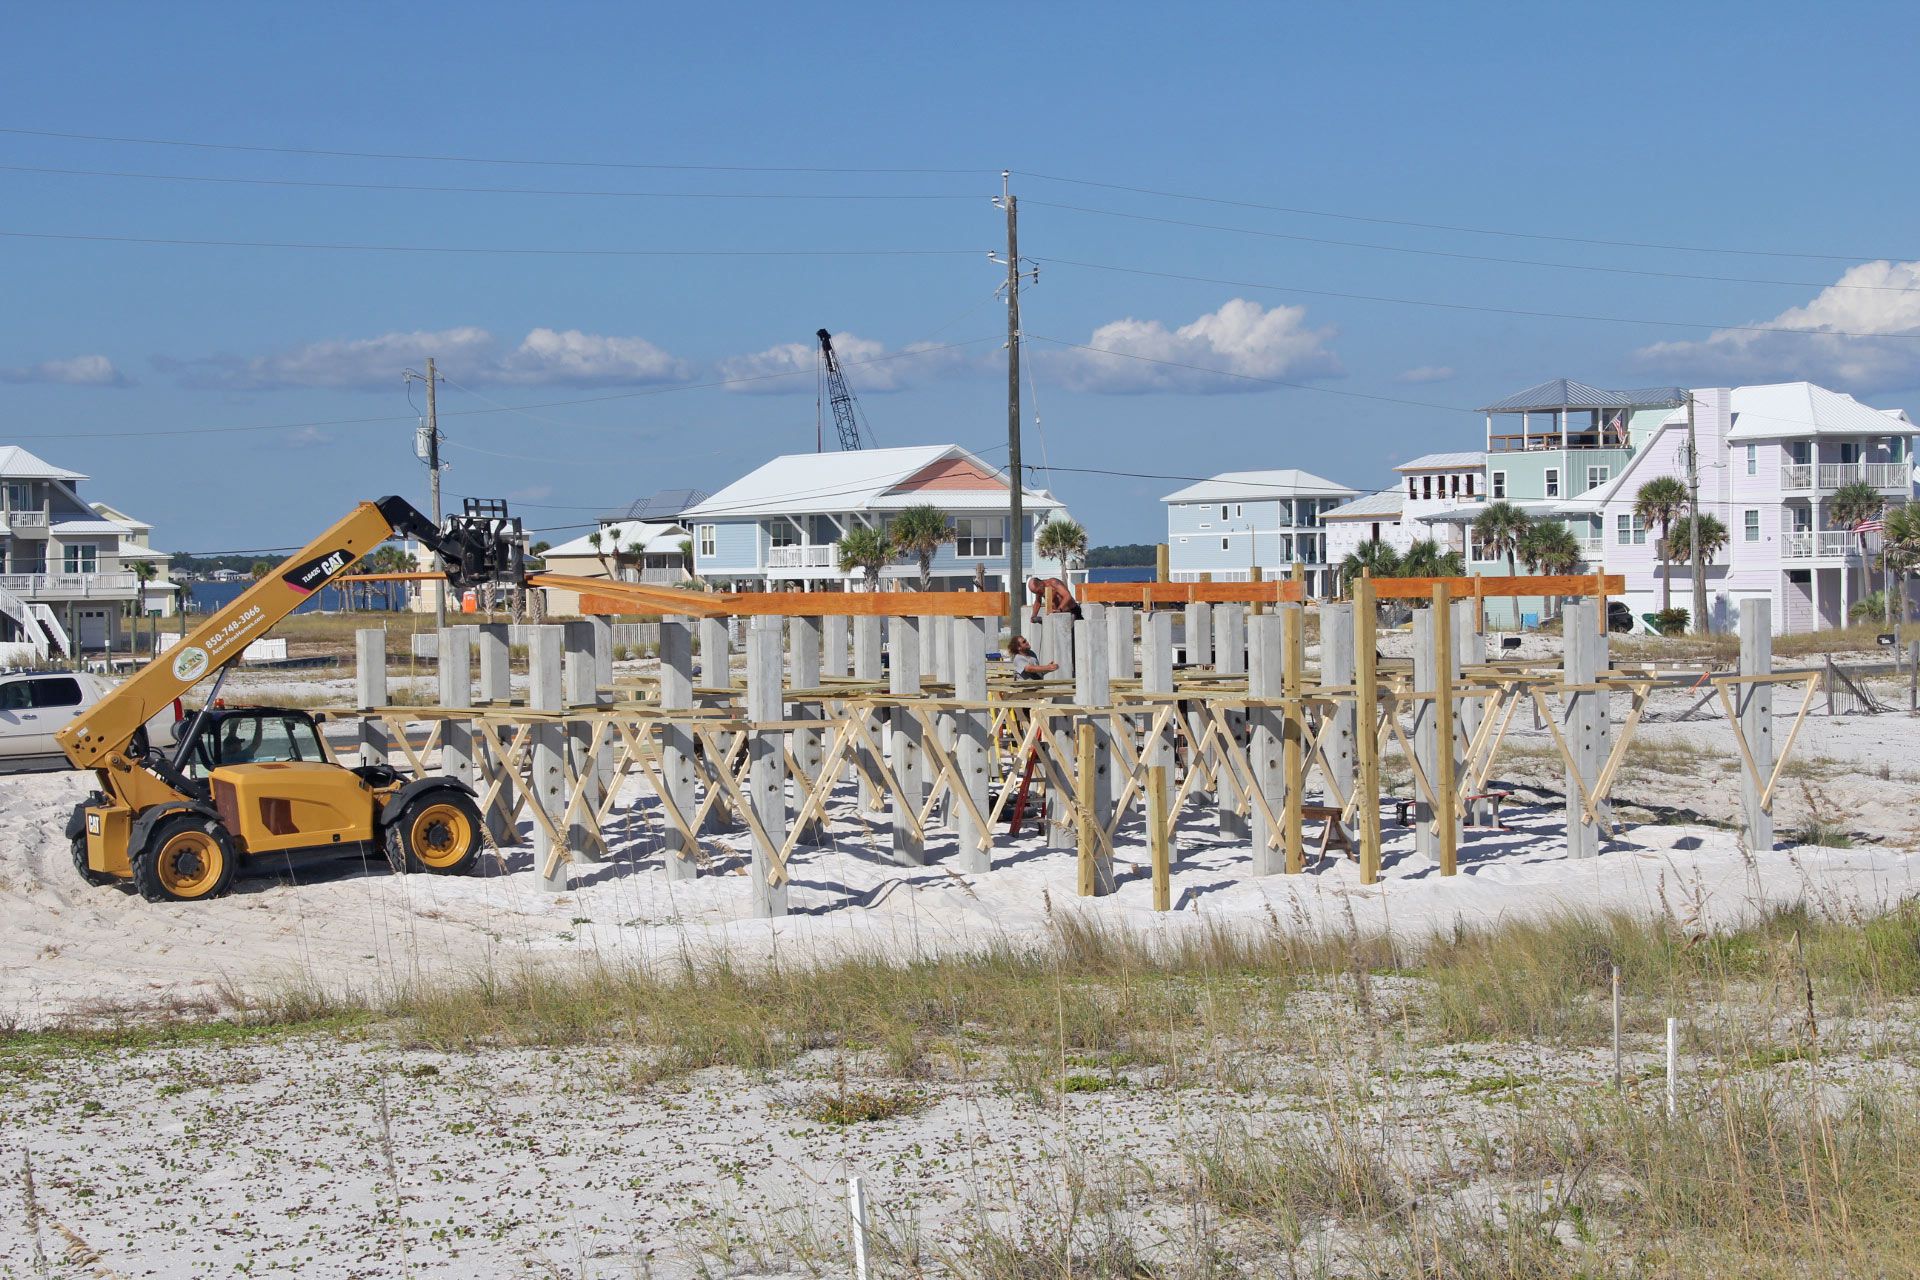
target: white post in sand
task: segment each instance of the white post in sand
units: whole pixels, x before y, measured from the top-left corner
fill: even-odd
[[[786,734],[778,730],[762,730],[754,726],[783,720],[783,669],[782,618],[768,614],[752,617],[747,634],[747,671],[746,712],[749,725],[749,784],[747,799],[766,838],[776,847],[783,845],[788,831],[786,796],[787,767],[785,758]],[[760,917],[784,916],[788,910],[787,882],[772,883],[775,863],[771,854],[754,839],[749,874],[753,913]]]
[[[693,708],[692,624],[684,617],[661,618],[659,706],[663,712],[685,711]],[[683,723],[668,723],[663,727],[661,741],[661,769],[669,803],[690,822],[696,807],[695,744],[693,732]],[[666,825],[664,860],[667,879],[673,881],[694,879],[697,874],[694,843],[671,822]]]
[[[564,629],[556,624],[527,627],[529,674],[529,710],[559,713],[564,709],[563,667],[564,659]],[[566,804],[563,761],[568,748],[566,728],[558,722],[537,724],[532,730],[532,756],[531,787],[535,803],[555,822],[563,815]],[[548,833],[536,821],[533,836],[534,864],[541,877],[541,887],[550,892],[565,892],[569,879],[566,850],[560,850],[557,859]],[[550,875],[546,867],[550,860],[553,864]]]

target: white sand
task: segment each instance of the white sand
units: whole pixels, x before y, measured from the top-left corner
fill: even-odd
[[[601,958],[655,966],[724,952],[743,959],[828,957],[858,948],[900,957],[1044,937],[1047,911],[1089,910],[1111,925],[1150,931],[1219,925],[1345,933],[1387,931],[1404,938],[1559,910],[1625,910],[1672,915],[1703,927],[1732,925],[1766,904],[1805,900],[1833,912],[1875,912],[1920,890],[1911,842],[1847,848],[1793,847],[1783,819],[1780,848],[1749,858],[1734,831],[1707,826],[1632,826],[1596,860],[1567,860],[1559,801],[1508,806],[1513,832],[1471,830],[1460,852],[1461,875],[1448,879],[1411,850],[1411,832],[1387,822],[1384,884],[1361,887],[1354,864],[1337,857],[1299,877],[1251,877],[1249,849],[1214,836],[1212,815],[1194,810],[1176,849],[1171,916],[1154,914],[1138,823],[1122,833],[1121,889],[1107,901],[1077,901],[1075,855],[1032,834],[998,846],[992,874],[964,877],[951,870],[954,837],[936,836],[925,868],[895,866],[885,828],[861,828],[849,802],[839,807],[832,846],[795,852],[790,916],[773,921],[750,918],[742,836],[695,882],[668,883],[660,869],[660,836],[640,818],[614,819],[615,862],[575,867],[570,893],[542,893],[522,846],[474,877],[392,876],[383,865],[327,869],[301,884],[242,879],[231,897],[200,904],[148,904],[122,888],[88,888],[73,874],[62,828],[88,781],[75,774],[0,778],[0,1020],[35,1026],[79,1012],[149,1005],[223,1007],[237,994],[297,981],[370,993],[415,978],[453,977],[540,961]],[[1920,756],[1920,721],[1893,717],[1811,722],[1808,757]],[[1649,779],[1641,789],[1736,813],[1738,778],[1708,756],[1704,776]],[[1850,775],[1818,785],[1877,797],[1878,828],[1915,830],[1918,786]],[[1658,726],[1650,733],[1712,739],[1720,727]]]

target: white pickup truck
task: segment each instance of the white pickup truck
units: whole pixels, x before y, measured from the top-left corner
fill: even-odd
[[[54,734],[100,700],[114,687],[115,681],[91,673],[52,671],[0,672],[0,772],[70,768],[67,757],[55,740]],[[147,741],[156,748],[169,748],[175,742],[176,724],[184,715],[178,700],[146,725]]]

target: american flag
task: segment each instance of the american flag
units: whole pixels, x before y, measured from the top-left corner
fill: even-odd
[[[1884,520],[1878,517],[1857,521],[1852,530],[1857,533],[1884,533]]]

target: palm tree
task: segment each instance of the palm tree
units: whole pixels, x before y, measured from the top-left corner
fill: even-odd
[[[1634,511],[1644,524],[1659,526],[1659,542],[1657,546],[1663,569],[1662,611],[1671,610],[1671,565],[1674,559],[1670,533],[1675,520],[1687,510],[1688,497],[1685,485],[1677,477],[1659,476],[1644,483],[1636,493]]]
[[[1041,528],[1036,539],[1035,550],[1038,557],[1055,559],[1060,563],[1063,579],[1075,564],[1084,560],[1088,546],[1088,539],[1084,527],[1070,519],[1054,519],[1046,522]]]
[[[1725,525],[1716,517],[1710,514],[1702,514],[1696,517],[1687,517],[1681,521],[1678,546],[1683,553],[1683,562],[1692,564],[1691,548],[1697,540],[1703,564],[1710,564],[1729,542],[1729,534]]]
[[[1339,572],[1343,590],[1350,593],[1352,581],[1366,572],[1375,578],[1391,577],[1400,575],[1402,564],[1401,557],[1391,546],[1376,538],[1363,543],[1342,562]]]
[[[1883,537],[1883,559],[1894,575],[1894,590],[1888,606],[1892,611],[1889,622],[1904,622],[1906,618],[1905,581],[1907,574],[1920,564],[1920,505],[1908,503],[1895,506],[1886,515]]]
[[[1541,521],[1533,524],[1522,537],[1517,550],[1533,574],[1561,575],[1575,572],[1584,555],[1581,543],[1565,525],[1557,522]],[[1550,610],[1557,613],[1560,603],[1560,596],[1549,599]]]
[[[1885,499],[1874,487],[1864,482],[1855,481],[1841,486],[1827,500],[1829,518],[1835,526],[1850,531],[1859,523],[1879,516],[1885,508]]]
[[[1875,488],[1865,482],[1855,481],[1839,487],[1828,499],[1828,516],[1834,525],[1849,532],[1854,531],[1859,523],[1878,517],[1885,508],[1885,500]],[[1843,568],[1843,574],[1849,571]]]
[[[694,576],[694,545],[691,538],[682,538],[677,545],[678,551],[684,575],[690,579]]]
[[[1518,546],[1532,522],[1525,512],[1507,501],[1493,502],[1477,516],[1472,527],[1475,538],[1496,556],[1505,556],[1510,577],[1516,574],[1515,557]]]
[[[953,534],[945,512],[930,504],[918,504],[901,509],[890,524],[888,532],[892,544],[898,554],[915,557],[918,561],[920,590],[925,591],[931,588],[932,560],[939,547],[952,540]]]
[[[840,573],[849,574],[859,570],[866,577],[869,590],[878,590],[881,569],[893,558],[893,548],[887,535],[879,530],[868,527],[856,527],[847,531],[838,541]]]
[[[1401,556],[1397,572],[1382,573],[1376,569],[1375,576],[1433,577],[1464,576],[1464,562],[1458,551],[1442,550],[1437,541],[1431,539],[1415,540]]]
[[[134,620],[134,628],[137,635],[138,624],[146,616],[145,601],[147,587],[157,576],[157,567],[152,561],[143,559],[131,562],[128,566],[136,578],[136,600]]]

